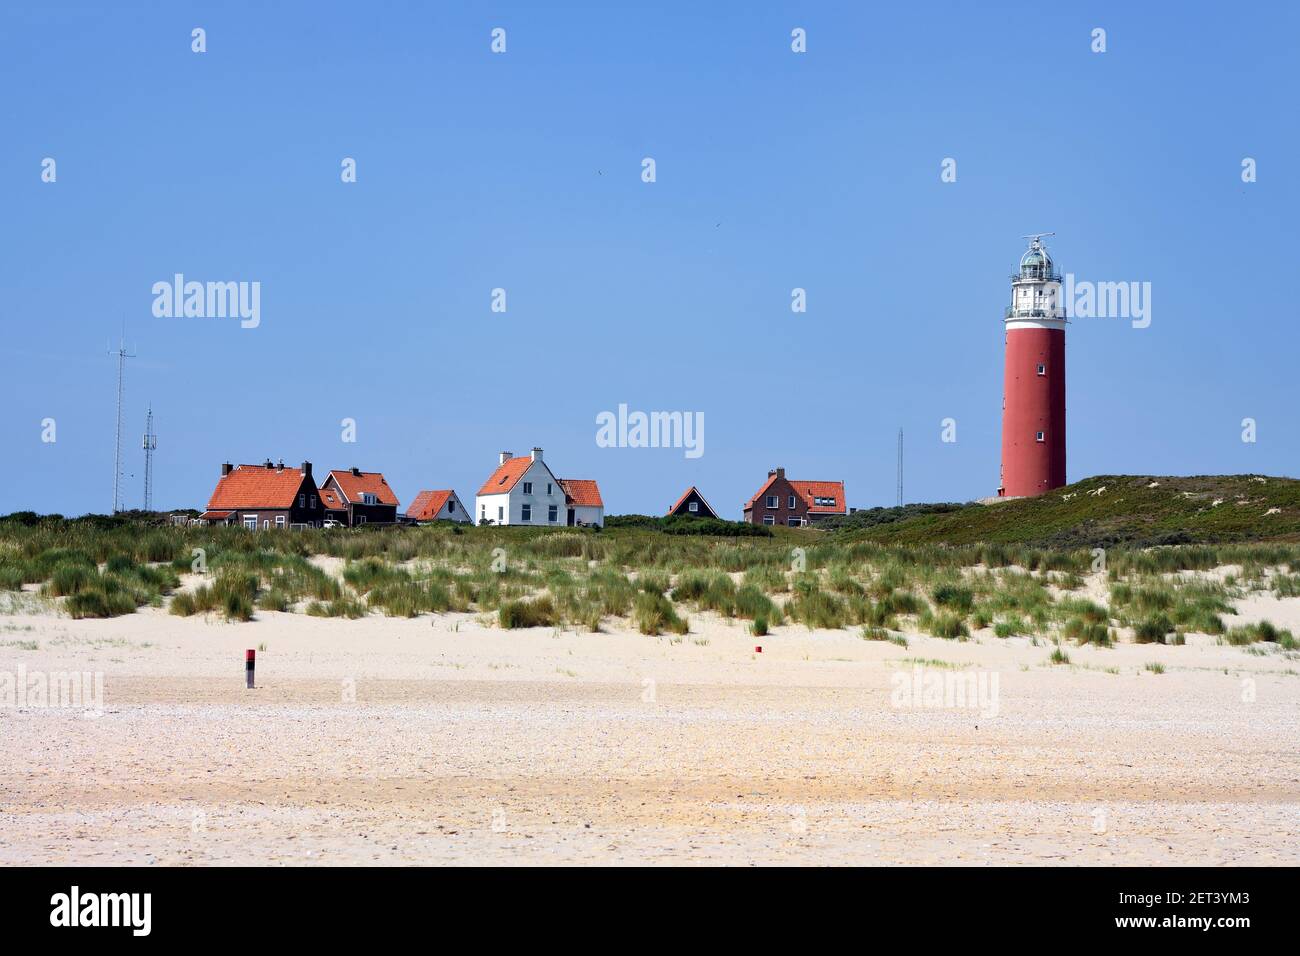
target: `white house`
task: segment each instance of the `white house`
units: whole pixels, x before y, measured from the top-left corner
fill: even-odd
[[[581,524],[603,525],[603,503],[594,480],[557,479],[545,463],[542,448],[533,448],[529,456],[514,457],[510,451],[500,452],[498,467],[478,491],[475,501],[475,520],[480,524],[558,526]]]
[[[420,491],[406,512],[407,519],[415,523],[430,523],[438,521],[448,521],[466,524],[472,520],[470,514],[460,501],[453,489]]]

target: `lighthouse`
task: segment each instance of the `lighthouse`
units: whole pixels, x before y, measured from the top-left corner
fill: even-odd
[[[1001,497],[1028,497],[1066,484],[1065,331],[1067,322],[1062,302],[1060,276],[1042,240],[1054,233],[1026,236],[1031,245],[1021,258],[1019,271],[1011,277],[1011,304],[1005,309],[1005,359],[1002,428],[1001,476],[997,494]]]

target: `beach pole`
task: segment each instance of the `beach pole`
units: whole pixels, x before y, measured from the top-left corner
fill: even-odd
[[[248,689],[254,689],[255,656],[256,652],[253,648],[246,651],[246,685]]]

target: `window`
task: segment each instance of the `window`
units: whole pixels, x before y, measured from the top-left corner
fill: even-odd
[[[532,494],[532,482],[523,482],[523,494],[530,495]]]
[[[796,508],[796,496],[792,493],[788,498],[788,508],[792,510]]]
[[[1045,364],[1039,363],[1036,370],[1038,376],[1045,376],[1046,368]]]
[[[356,519],[358,524],[363,524],[367,522],[367,516],[361,515]]]
[[[317,508],[317,497],[313,494],[310,498],[310,503],[309,507],[313,510]]]
[[[504,521],[504,510],[503,506],[499,506],[498,511],[498,522]]]
[[[550,496],[553,492],[552,487],[552,483],[547,483],[547,495]]]
[[[257,515],[245,515],[243,518],[244,527],[249,530],[256,530],[257,526]]]
[[[447,510],[449,514],[455,513],[455,501],[450,499],[449,499],[447,503]]]
[[[285,516],[280,515],[275,517],[275,523],[277,528],[285,528]]]
[[[695,514],[699,510],[697,501],[691,501],[688,506],[688,511]]]
[[[1039,430],[1036,434],[1036,442],[1045,442],[1045,433]]]
[[[835,507],[836,503],[836,498],[832,496],[817,496],[813,499],[816,506]]]
[[[298,506],[300,509],[306,507],[306,498],[305,494],[299,494],[298,499]]]
[[[796,527],[801,526],[803,522],[801,517],[792,515],[788,517],[787,522],[789,527]]]
[[[362,492],[362,503],[366,505],[374,505],[378,504],[378,499],[375,494],[367,492]]]
[[[558,520],[558,505],[550,505],[548,508],[548,521],[555,524]]]
[[[486,506],[481,504],[481,512],[480,521],[486,521]]]
[[[763,517],[763,525],[774,525],[775,521],[773,514],[765,514]]]
[[[768,495],[766,498],[766,507],[773,509],[779,507],[779,498],[775,495]]]
[[[269,519],[263,519],[262,526],[264,530],[269,529],[270,525]]]
[[[521,509],[521,521],[528,522],[531,520],[531,504],[522,504]]]

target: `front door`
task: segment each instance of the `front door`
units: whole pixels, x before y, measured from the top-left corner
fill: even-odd
[[[575,522],[575,508],[567,508],[567,526],[574,526]]]

